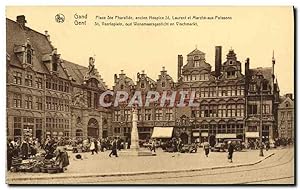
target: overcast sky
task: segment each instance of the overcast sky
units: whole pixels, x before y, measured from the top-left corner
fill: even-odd
[[[250,57],[250,67],[272,67],[272,53],[274,49],[276,61],[275,70],[282,94],[294,91],[294,62],[293,13],[291,7],[229,7],[223,8],[217,7],[122,7],[18,7],[7,7],[6,13],[8,18],[15,20],[17,15],[25,15],[29,27],[43,33],[48,29],[53,44],[58,50],[62,58],[88,67],[88,57],[95,55],[95,66],[110,89],[113,84],[113,75],[123,69],[127,76],[136,80],[136,73],[143,70],[156,81],[163,65],[173,78],[177,81],[177,55],[182,54],[186,62],[186,55],[196,48],[206,53],[206,60],[214,68],[215,46],[219,45],[223,47],[223,62],[228,51],[232,47],[242,63],[243,71],[245,59]],[[206,20],[198,21],[198,26],[178,27],[99,27],[93,26],[96,15],[101,16],[166,16],[227,16],[233,18],[229,20],[216,20],[210,21]],[[88,15],[87,26],[74,26],[74,13]],[[54,18],[57,13],[63,13],[66,19],[64,23],[57,23]]]

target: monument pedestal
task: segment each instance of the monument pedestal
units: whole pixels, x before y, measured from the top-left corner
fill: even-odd
[[[140,149],[139,145],[139,141],[137,125],[138,118],[137,117],[137,110],[135,109],[133,109],[132,114],[132,121],[131,138],[131,142],[130,149],[125,150],[119,153],[122,155],[139,156],[152,156],[157,154],[152,154],[152,152],[150,150],[146,149]]]

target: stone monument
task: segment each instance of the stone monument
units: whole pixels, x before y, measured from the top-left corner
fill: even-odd
[[[137,124],[138,120],[137,111],[136,107],[133,107],[132,110],[132,120],[131,137],[131,142],[130,149],[125,151],[121,151],[122,156],[123,155],[138,156],[153,156],[153,155],[150,150],[144,149],[140,149],[139,142],[139,138]]]
[[[132,110],[132,121],[131,138],[131,142],[130,149],[133,151],[137,151],[137,153],[140,147],[139,146],[139,139],[137,125],[138,119],[137,114],[137,110],[138,109],[134,108]]]

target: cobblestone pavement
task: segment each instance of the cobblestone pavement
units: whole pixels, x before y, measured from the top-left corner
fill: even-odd
[[[239,164],[253,163],[261,159],[258,155],[258,150],[243,152],[234,152],[234,163],[227,163],[227,153],[212,152],[207,159],[202,150],[195,154],[186,154],[158,152],[156,156],[142,157],[126,156],[120,152],[120,157],[116,158],[112,158],[108,157],[108,152],[91,155],[88,153],[84,153],[84,159],[77,161],[73,160],[74,155],[71,153],[71,164],[66,172],[62,174],[54,174],[8,173],[8,183],[67,183],[71,184],[78,183],[96,183],[100,184],[109,183],[133,184],[138,183],[154,184],[167,183],[171,184],[178,183],[205,183],[203,184],[215,183],[292,183],[293,179],[293,149],[278,149],[265,152],[265,157],[275,152],[275,155],[256,165],[224,169],[216,169],[212,170],[169,173],[146,174],[148,171],[163,171],[188,170],[221,166],[233,166]],[[106,176],[88,177],[89,174],[112,174],[125,173],[128,172],[145,172],[145,174],[117,176]],[[16,178],[29,176],[34,178],[38,176],[46,176],[56,177],[60,176],[64,178],[35,179],[27,180],[18,179]],[[85,177],[72,177],[72,175],[86,175]]]

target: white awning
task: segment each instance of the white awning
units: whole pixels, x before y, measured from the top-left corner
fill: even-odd
[[[259,136],[259,132],[246,132],[245,135],[245,137],[250,138],[258,138]]]
[[[151,139],[152,138],[171,138],[172,136],[173,131],[173,127],[154,127],[152,135]]]
[[[236,134],[216,134],[216,137],[217,139],[222,138],[220,139],[227,138],[236,138]]]
[[[208,132],[202,132],[201,135],[203,137],[208,137]]]
[[[193,137],[199,137],[199,132],[193,132]]]

